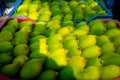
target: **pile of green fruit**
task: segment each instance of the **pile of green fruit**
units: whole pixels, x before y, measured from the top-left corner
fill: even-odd
[[[50,3],[47,1],[43,1],[45,2],[38,0],[24,0],[22,4],[18,7],[16,11],[13,15],[14,16],[27,16],[32,19],[34,20],[41,21],[59,20],[62,21],[81,21],[81,20],[83,21],[88,20],[92,18],[97,15],[107,15],[107,13],[96,1],[92,0],[85,0],[87,1],[82,0],[76,1],[77,0],[72,0],[68,2],[66,1],[56,2],[54,1]]]
[[[28,21],[24,21],[20,23],[17,22],[19,21],[15,18],[13,19],[8,21],[7,25],[3,27],[0,33],[0,74],[7,76],[7,77],[20,79],[27,80],[60,80],[100,80],[98,79],[106,80],[110,80],[120,76],[120,31],[117,27],[117,22],[112,20],[107,22],[104,21],[99,19],[94,20],[89,23],[83,22],[77,23],[77,24],[70,21],[61,22],[58,20],[53,20],[46,23],[44,22],[39,22],[35,24],[32,23]]]

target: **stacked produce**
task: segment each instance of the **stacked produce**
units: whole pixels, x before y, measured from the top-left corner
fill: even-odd
[[[32,23],[28,21],[24,21],[20,23],[19,24],[16,18],[15,18],[11,20],[10,20],[5,27],[1,30],[0,35],[0,74],[13,78],[28,80],[32,79],[39,80],[87,80],[85,79],[92,80],[100,80],[98,79],[108,80],[113,79],[120,76],[120,62],[119,64],[120,58],[120,31],[118,27],[117,29],[117,24],[119,24],[115,21],[110,21],[106,22],[102,20],[98,19],[91,21],[90,23],[82,22],[75,24],[71,21],[60,22],[59,20],[54,20],[50,21],[47,23],[43,22],[39,22],[35,24]]]
[[[27,16],[34,20],[41,21],[59,20],[62,21],[85,21],[90,19],[97,15],[107,15],[107,13],[96,1],[92,0],[83,1],[83,0],[78,1],[74,0],[68,1],[70,2],[64,1],[58,2],[54,2],[48,3],[50,2],[44,1],[45,2],[38,0],[24,0],[22,4],[18,7],[16,11],[13,15],[14,16]]]

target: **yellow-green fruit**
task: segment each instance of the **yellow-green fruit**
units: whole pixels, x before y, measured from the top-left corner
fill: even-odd
[[[65,21],[62,23],[62,27],[73,26],[74,26],[74,23],[71,21]]]
[[[0,53],[5,53],[11,51],[13,49],[13,45],[9,42],[1,42],[0,45]]]
[[[79,73],[79,71],[72,66],[67,66],[62,69],[61,70],[59,73],[59,80],[76,80],[76,78]]]
[[[32,30],[32,27],[30,26],[23,26],[20,30],[20,32],[22,32],[26,34],[27,37],[31,32]]]
[[[15,33],[15,30],[13,26],[9,25],[7,26],[5,26],[1,31],[1,32],[6,31],[8,31],[12,33]]]
[[[13,58],[10,52],[6,53],[4,53],[0,54],[0,63],[1,65],[5,65],[11,63],[13,59]]]
[[[81,22],[77,24],[76,27],[78,29],[82,27],[83,26],[87,25],[87,22]],[[88,28],[89,28],[89,27],[88,26]]]
[[[71,21],[73,17],[72,14],[67,14],[65,15],[63,20],[66,21]]]
[[[103,20],[99,19],[94,19],[96,20],[91,21],[89,24],[90,27],[96,25],[103,25]]]
[[[19,24],[19,29],[20,29],[25,26],[32,26],[33,23],[29,21],[24,21]]]
[[[4,32],[0,32],[0,42],[6,41],[10,41],[13,40],[13,34],[11,32],[7,31],[2,31]]]
[[[63,42],[65,42],[72,39],[75,40],[77,38],[71,33],[67,35],[66,35],[63,40]]]
[[[40,33],[44,33],[46,26],[38,23],[38,25],[37,23],[33,29],[33,31],[39,31]]]
[[[101,51],[102,55],[110,53],[113,53],[115,51],[115,47],[114,43],[106,43],[101,46]]]
[[[87,63],[86,66],[93,66],[102,67],[104,62],[101,58],[95,57],[93,58],[91,58],[87,59]]]
[[[109,29],[111,30],[107,30],[105,34],[112,40],[114,38],[120,35],[120,30],[118,29]],[[114,34],[113,35],[113,33],[114,33]]]
[[[87,31],[79,29],[77,29],[73,31],[73,34],[77,37],[79,37],[83,35],[87,35],[89,33]]]
[[[78,48],[78,44],[76,38],[75,40],[73,39],[69,40],[68,40],[63,43],[63,47],[67,49],[74,48],[72,47]]]
[[[96,36],[94,35],[82,35],[84,36],[80,36],[79,39],[79,46],[83,49],[91,46],[96,44]]]
[[[39,31],[34,31],[30,33],[30,36],[31,38],[37,36],[41,34]]]
[[[13,61],[13,63],[17,63],[15,64],[19,63],[19,66],[23,66],[29,59],[28,58],[26,55],[20,55],[16,57]]]
[[[41,73],[40,74],[37,79],[38,80],[56,80],[57,78],[57,72],[52,70],[46,70]]]
[[[101,55],[101,48],[95,45],[93,46],[91,46],[87,48],[83,49],[81,56],[85,57],[86,58],[90,58],[97,57]]]
[[[18,64],[15,63],[11,63],[13,64],[8,64],[2,67],[1,70],[1,74],[2,74],[9,77],[15,77],[17,74],[19,68],[19,64],[17,63]]]
[[[107,43],[110,43],[111,42],[108,36],[104,35],[102,35],[98,37],[97,40],[96,44],[99,46],[101,46]]]
[[[114,21],[110,21],[106,23],[105,26],[108,30],[109,29],[117,28],[117,23]]]
[[[83,70],[86,65],[86,59],[84,57],[78,56],[73,56],[69,58],[68,62],[68,66],[72,66],[73,67],[79,71]]]
[[[18,28],[18,23],[19,25],[17,18],[15,18],[11,20],[6,24],[11,26],[14,27],[15,30],[19,29]]]
[[[79,23],[76,27],[78,28],[76,29],[85,30],[88,34],[89,30],[89,26],[85,23]]]
[[[27,44],[18,44],[20,45],[16,45],[13,51],[14,56],[24,55],[28,55],[29,51],[29,46],[28,48]]]
[[[96,66],[89,66],[87,67],[86,67],[83,73],[83,76],[82,74],[80,80],[99,80],[100,76],[100,68]]]
[[[76,56],[80,56],[81,54],[81,50],[74,47],[72,48],[70,48],[68,53],[67,56],[68,57]]]
[[[45,66],[47,69],[55,70],[59,70],[67,65],[67,57],[66,56],[68,52],[66,49],[62,48],[60,49],[58,49],[54,51],[51,53],[50,53],[49,57],[46,61]]]
[[[102,70],[101,71],[100,79],[107,80],[113,79],[120,76],[120,70],[119,66],[113,65],[107,65],[109,66],[104,66]]]
[[[120,62],[119,64],[120,58],[120,54],[114,53],[108,53],[108,54],[101,56],[101,58],[103,61],[105,66],[108,65],[115,65],[120,66]]]
[[[49,56],[48,55],[47,51],[48,52],[47,50],[43,52],[40,50],[36,50],[31,53],[30,54],[30,58],[33,59],[45,59]]]
[[[45,36],[41,35],[40,35],[30,38],[30,42],[29,40],[30,44],[37,42],[42,42],[40,41],[44,39],[45,43],[47,39],[46,40]]]
[[[90,33],[96,35],[100,36],[100,35],[104,34],[105,30],[106,32],[106,27],[105,29],[104,25],[93,25],[95,26],[91,26]]]
[[[69,29],[67,28],[69,27],[64,27],[60,29],[59,28],[58,33],[61,34],[63,36],[64,36],[70,33]]]
[[[38,76],[41,71],[43,66],[44,60],[40,59],[32,59],[30,60],[24,65],[20,71],[20,78],[23,79],[29,79],[27,80],[33,79]]]

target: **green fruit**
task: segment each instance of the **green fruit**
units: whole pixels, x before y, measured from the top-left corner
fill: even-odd
[[[1,70],[1,74],[6,75],[4,76],[12,77],[16,76],[19,68],[19,64],[17,63],[18,64],[15,63],[11,63],[13,64],[8,64],[2,67]]]
[[[24,21],[19,24],[19,29],[22,29],[22,27],[27,26],[32,26],[33,23],[29,21]]]
[[[30,38],[30,42],[29,40],[30,44],[37,42],[41,42],[42,41],[46,42],[47,38],[46,40],[45,36],[41,35],[40,35]]]
[[[79,46],[83,49],[96,44],[96,36],[94,35],[84,35],[80,37],[79,38]]]
[[[67,57],[78,56],[82,55],[81,54],[81,50],[74,47],[74,48],[69,49],[69,51],[67,55]]]
[[[65,15],[63,20],[66,21],[71,21],[73,17],[72,14],[67,14]]]
[[[51,53],[50,53],[49,57],[46,61],[45,65],[46,69],[56,70],[60,70],[61,69],[67,65],[67,57],[66,56],[68,52],[66,49],[60,48],[62,49],[58,49],[54,51]]]
[[[57,76],[56,78],[57,74],[57,72],[52,70],[46,70],[41,73],[40,74],[37,79],[38,80],[56,80]]]
[[[44,60],[40,59],[32,59],[28,61],[22,68],[20,72],[20,78],[25,79],[30,79],[28,80],[33,79],[38,76],[42,69],[42,66],[44,62]]]
[[[100,58],[94,57],[96,58],[91,58],[87,59],[87,63],[86,66],[93,66],[102,67],[103,65],[103,60]]]
[[[15,36],[15,38],[25,38],[26,40],[30,39],[28,38],[29,34],[27,33],[22,31],[18,31],[14,34]]]
[[[81,75],[81,79],[79,80],[99,80],[100,76],[100,71],[99,67],[95,66],[89,66],[85,68],[83,75]]]
[[[29,51],[29,47],[25,44],[18,44],[20,45],[16,45],[13,51],[14,56],[24,55],[28,55]]]
[[[15,33],[15,31],[14,27],[9,25],[10,26],[5,26],[1,31],[1,32],[6,31],[13,33]]]
[[[11,51],[13,49],[13,45],[9,42],[4,42],[0,43],[0,53],[5,53]]]
[[[33,31],[39,31],[40,33],[44,33],[46,26],[43,25],[38,23],[38,25],[37,23],[33,29]]]
[[[73,20],[75,21],[79,21],[84,19],[84,17],[82,13],[76,13],[78,14],[74,15]]]
[[[74,23],[71,21],[65,21],[62,23],[62,27],[73,26],[74,26]]]
[[[115,51],[115,45],[112,43],[106,43],[101,46],[101,51],[102,55],[112,53]]]
[[[67,49],[70,49],[76,47],[74,48],[78,48],[78,45],[77,40],[71,39],[72,40],[67,40],[67,41],[63,43],[63,47]]]
[[[111,40],[116,37],[120,35],[120,30],[118,29],[110,29],[109,31],[108,29],[106,33],[105,33]],[[114,34],[113,35],[113,33],[114,33]]]
[[[101,51],[100,47],[99,47],[95,45],[93,46],[88,47],[84,49],[83,50],[81,56],[85,57],[86,58],[92,58],[97,57],[101,55]]]
[[[28,42],[26,38],[24,37],[26,36],[20,35],[22,36],[18,36],[13,39],[12,44],[16,45],[23,44],[27,44]]]
[[[29,59],[28,58],[26,55],[20,55],[16,57],[13,61],[13,63],[17,63],[15,64],[19,63],[19,66],[23,66]]]
[[[71,39],[75,40],[76,38],[73,34],[69,34],[65,36],[63,40],[63,42],[65,42],[69,40],[73,40]]]
[[[11,26],[14,27],[15,30],[19,29],[18,28],[18,23],[19,25],[17,18],[15,18],[11,20],[6,24]]]
[[[31,53],[30,54],[30,58],[33,59],[46,59],[48,56],[47,51],[41,52],[43,51],[37,50],[36,50]]]
[[[112,42],[116,45],[114,46],[119,46],[120,44],[120,36],[116,36],[118,37],[113,38]]]
[[[99,35],[105,34],[103,33],[107,30],[106,29],[104,26],[100,25],[93,25],[95,26],[91,26],[91,28],[90,33],[96,35],[101,36]]]
[[[63,68],[59,73],[59,79],[62,80],[76,80],[76,77],[79,72],[79,71],[74,68],[71,66],[67,66]]]
[[[26,34],[27,36],[31,33],[32,29],[32,27],[30,26],[23,26],[20,30],[20,32],[22,32]]]
[[[36,50],[47,50],[48,46],[46,43],[40,42],[36,42],[30,45],[30,51],[32,52]]]
[[[89,30],[89,26],[84,23],[80,23],[76,26],[78,30],[85,30],[88,34]]]
[[[86,65],[86,59],[84,57],[78,56],[73,56],[69,58],[68,62],[68,66],[72,66],[73,67],[77,70],[80,71],[84,69]]]
[[[111,42],[108,36],[104,35],[102,35],[98,37],[97,40],[96,44],[99,46],[101,46],[107,43],[110,43]]]
[[[82,27],[82,26],[86,26],[88,24],[85,22],[81,22],[77,24],[76,27],[78,29]]]
[[[116,47],[116,48],[115,52],[120,54],[120,46]]]
[[[111,53],[101,56],[101,58],[103,61],[105,66],[108,65],[115,65],[120,66],[120,62],[119,64],[120,58],[120,54],[114,53]]]
[[[91,21],[89,24],[90,27],[96,25],[100,25],[98,26],[103,25],[103,20],[99,19],[94,19],[96,20]]]
[[[108,79],[109,80],[120,76],[120,70],[119,66],[113,65],[109,65],[104,67],[103,66],[103,70],[102,68],[100,79]]]
[[[37,36],[41,34],[39,31],[34,31],[30,33],[30,36],[31,38]]]
[[[54,16],[50,19],[53,20],[57,20],[61,21],[62,19],[62,15],[58,15]]]
[[[6,41],[10,41],[13,40],[13,34],[11,32],[7,31],[2,31],[4,32],[0,32],[0,42]]]
[[[10,54],[12,53],[7,52],[9,53],[4,53],[0,54],[0,63],[1,65],[5,65],[11,63],[13,59],[12,55]]]
[[[108,30],[109,29],[117,28],[117,23],[114,21],[110,21],[106,23],[105,26]]]

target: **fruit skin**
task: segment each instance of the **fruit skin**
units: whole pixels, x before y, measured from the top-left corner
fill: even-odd
[[[8,25],[12,25],[10,26],[14,27],[15,30],[19,29],[18,28],[18,23],[19,25],[17,18],[15,18],[11,20],[6,24]]]
[[[100,57],[103,61],[105,63],[103,65],[107,66],[108,65],[115,65],[120,66],[120,62],[119,64],[120,58],[120,54],[114,53],[110,53],[105,55],[104,55]]]
[[[13,45],[9,42],[4,42],[0,43],[0,53],[5,53],[11,51],[13,49]]]
[[[106,23],[105,26],[108,30],[109,29],[117,28],[117,23],[114,21],[110,21]]]
[[[113,53],[115,51],[115,47],[114,43],[106,43],[101,46],[101,51],[102,55],[109,53]]]
[[[78,56],[74,56],[70,57],[70,59],[68,61],[68,66],[71,66],[77,70],[80,71],[84,69],[86,65],[86,59],[84,57]]]
[[[79,71],[73,67],[71,66],[67,66],[65,67],[61,70],[60,71],[58,77],[59,75],[59,80],[76,80],[76,78],[79,73]]]
[[[70,49],[69,50],[69,51],[67,55],[67,57],[78,56],[80,56],[82,51],[81,50],[74,47]]]
[[[114,38],[120,35],[120,30],[118,29],[109,29],[111,30],[107,30],[105,34],[106,35],[112,40]],[[113,33],[114,33],[114,34],[113,35]]]
[[[11,63],[13,59],[13,58],[10,52],[6,52],[8,53],[4,53],[0,54],[0,63],[1,65],[5,65]]]
[[[20,75],[19,73],[20,77],[20,78],[25,79],[33,79],[37,76],[38,76],[42,69],[42,66],[44,62],[44,60],[40,59],[32,59],[30,60],[24,65],[20,71]]]
[[[8,64],[2,67],[1,70],[1,74],[6,75],[4,76],[12,77],[16,76],[17,73],[19,68],[19,64],[17,63],[18,64],[14,63],[10,63],[12,64]]]
[[[120,70],[119,66],[113,65],[109,65],[104,67],[103,66],[103,70],[102,68],[100,79],[108,79],[109,80],[120,76]]]
[[[27,44],[19,44],[17,45],[16,45],[13,51],[14,56],[24,55],[28,55],[29,51],[29,48]]]
[[[59,70],[63,68],[67,65],[67,57],[66,56],[68,52],[69,51],[63,48],[59,48],[61,49],[58,49],[54,51],[51,53],[50,54],[47,60],[46,61],[45,65],[46,69],[57,70]]]
[[[84,58],[88,58],[99,57],[101,54],[101,48],[95,45],[93,46],[91,46],[87,48],[83,49],[81,56],[86,57]]]
[[[104,25],[93,25],[95,26],[91,26],[90,33],[96,35],[100,36],[100,35],[104,34],[105,30],[106,32],[106,27],[105,29]]]
[[[17,56],[15,59],[14,57],[13,63],[19,63],[19,65],[20,67],[24,65],[29,59],[26,55],[21,55]]]
[[[56,78],[57,74],[57,72],[52,70],[46,70],[41,73],[40,74],[37,79],[38,80],[56,80],[57,76]]]
[[[96,44],[96,36],[94,35],[82,35],[84,36],[80,36],[79,39],[79,46],[83,49]]]
[[[102,35],[98,37],[97,40],[96,45],[101,46],[107,43],[110,43],[111,42],[108,36],[104,35]]]
[[[90,80],[88,79],[93,80],[98,80],[100,77],[100,68],[96,66],[90,66],[86,67],[82,75],[81,76],[80,80]],[[94,76],[93,77],[93,75],[94,75]]]
[[[19,29],[22,29],[22,27],[27,26],[32,26],[33,23],[29,21],[24,21],[19,24]]]
[[[15,33],[15,30],[13,26],[9,25],[10,26],[4,26],[6,27],[2,28],[1,32],[8,31],[12,33],[12,34]]]
[[[0,32],[0,42],[9,41],[11,41],[13,38],[13,34],[11,32],[7,31],[2,31],[4,32]]]
[[[101,58],[95,57],[93,58],[91,58],[87,59],[87,63],[86,66],[88,67],[89,66],[93,66],[102,67],[104,62],[103,61]]]

